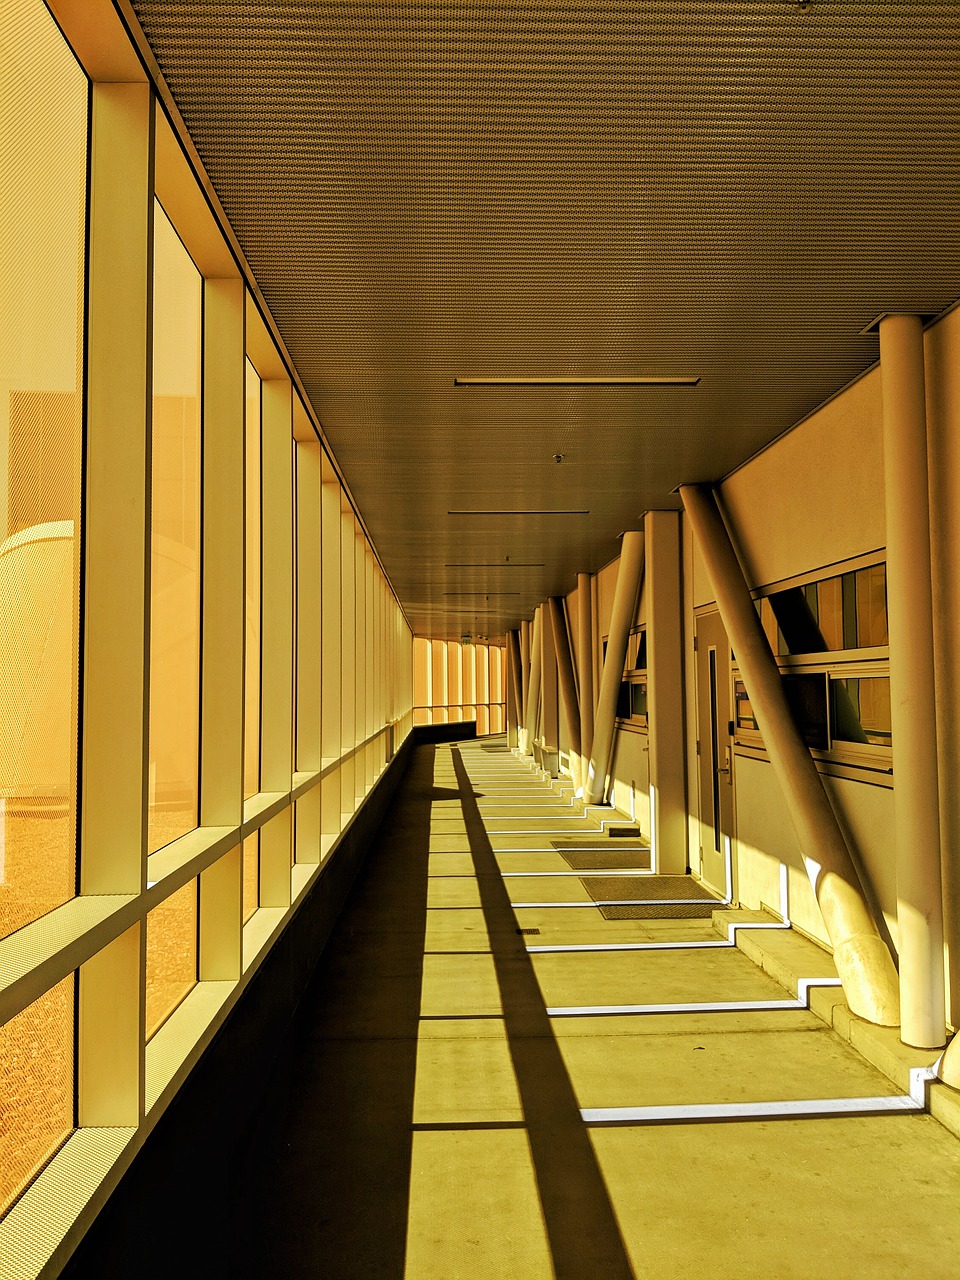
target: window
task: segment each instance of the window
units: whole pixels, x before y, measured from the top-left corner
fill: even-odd
[[[87,80],[42,2],[30,1],[0,8],[0,135],[8,143],[0,152],[0,938],[74,897],[76,873],[76,811],[82,389],[88,90]]]
[[[616,717],[624,723],[645,730],[648,724],[647,711],[647,648],[645,627],[636,627],[631,630],[628,640],[624,674],[618,694]]]
[[[176,1008],[197,982],[198,883],[195,878],[172,894],[148,913],[146,932],[146,1038],[150,1038]]]
[[[260,673],[261,651],[261,380],[249,359],[246,364],[245,433],[245,656],[244,679],[244,769],[243,792],[245,800],[256,794],[260,788]]]
[[[154,237],[152,484],[151,521],[151,598],[148,851],[152,852],[198,826],[200,659],[200,599],[201,347],[202,285],[201,276],[159,203],[155,202]]]
[[[877,562],[770,593],[755,602],[766,635],[779,664],[790,709],[808,747],[840,763],[890,771],[891,729],[885,563]],[[763,746],[744,682],[734,677],[736,740],[741,746]]]
[[[763,627],[774,653],[778,656],[796,655],[882,647],[887,646],[886,587],[885,564],[880,563],[850,572],[771,593],[756,602]]]

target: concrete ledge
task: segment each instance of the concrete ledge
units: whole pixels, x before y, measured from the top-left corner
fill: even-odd
[[[735,935],[737,948],[790,992],[796,995],[799,978],[836,977],[836,968],[829,953],[793,930],[749,929],[749,923],[776,923],[775,917],[765,912],[744,910],[726,910],[713,913],[714,927],[725,937],[731,923],[741,924]],[[909,1092],[911,1068],[933,1066],[942,1051],[926,1051],[907,1047],[900,1041],[898,1029],[875,1026],[851,1013],[839,987],[824,987],[811,989],[809,1008],[840,1037],[905,1093]],[[955,1136],[960,1138],[960,1092],[941,1082],[933,1082],[929,1087],[929,1112]]]

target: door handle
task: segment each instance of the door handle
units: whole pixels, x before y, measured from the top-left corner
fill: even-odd
[[[725,748],[724,763],[722,767],[718,767],[717,772],[719,774],[726,774],[729,780],[732,775],[731,754],[730,747]]]

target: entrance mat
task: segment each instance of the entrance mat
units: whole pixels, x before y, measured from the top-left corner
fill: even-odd
[[[572,849],[567,842],[551,841],[553,846],[573,870],[648,870],[651,865],[651,852],[648,846],[633,842],[626,846],[620,842],[613,843],[609,841],[603,842],[598,841],[568,842],[573,844]]]
[[[597,903],[605,919],[694,918],[709,918],[714,910],[723,905],[720,899],[710,896],[705,888],[689,876],[665,876],[623,877],[582,877],[582,884]],[[643,905],[610,906],[602,904],[604,900],[612,900],[634,898],[645,900]],[[688,900],[677,903],[677,899]]]

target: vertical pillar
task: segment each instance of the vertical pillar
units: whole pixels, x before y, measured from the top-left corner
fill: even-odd
[[[896,970],[866,905],[848,849],[813,759],[791,716],[781,678],[711,488],[682,485],[680,492],[686,513],[713,588],[721,619],[736,656],[773,771],[780,785],[834,953],[834,959],[850,1009],[868,1021],[882,1025],[899,1025],[899,1005]]]
[[[592,582],[589,574],[581,573],[577,577],[577,636],[580,712],[581,750],[584,761],[583,776],[584,783],[586,776],[586,763],[591,756],[594,730],[594,687],[593,672],[594,650],[592,597]]]
[[[648,733],[650,784],[651,826],[655,834],[655,865],[661,874],[683,874],[687,867],[687,819],[686,804],[681,574],[680,513],[673,511],[650,511],[644,517],[648,685]]]
[[[880,322],[880,339],[887,544],[887,586],[895,801],[901,1013],[901,1036],[905,1044],[932,1049],[945,1043],[945,994],[936,727],[928,479],[922,321],[918,315],[889,315]]]
[[[521,749],[525,755],[533,755],[533,746],[536,735],[540,704],[541,670],[540,666],[541,646],[540,640],[541,626],[541,613],[539,605],[535,612],[533,624],[530,634],[529,648],[530,652],[530,672],[524,700],[525,720]]]
[[[575,788],[579,789],[582,783],[581,740],[580,717],[575,676],[562,598],[551,597],[548,603],[551,618],[561,699],[568,735],[572,776]]]
[[[644,563],[644,534],[639,531],[626,531],[623,537],[605,659],[603,665],[594,729],[593,745],[584,788],[584,800],[591,805],[602,801],[613,753],[617,700],[625,662],[630,628],[636,614]]]

